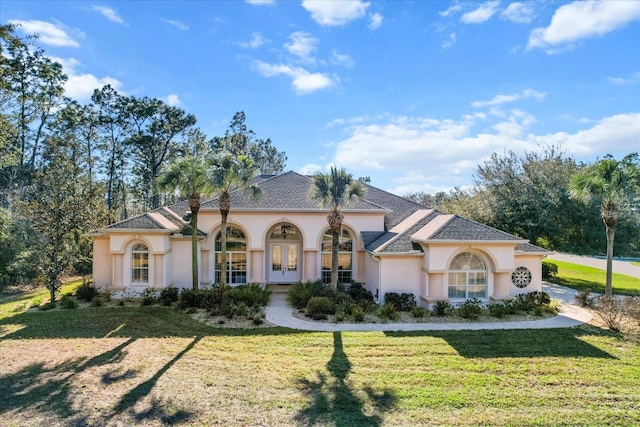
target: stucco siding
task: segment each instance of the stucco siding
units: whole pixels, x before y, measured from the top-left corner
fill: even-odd
[[[95,286],[101,290],[105,290],[112,287],[112,266],[111,257],[109,253],[109,238],[99,238],[95,237],[93,241],[93,256],[94,261],[92,267],[92,276]]]
[[[387,256],[381,258],[381,302],[384,301],[384,296],[386,292],[409,293],[413,293],[418,301],[421,292],[422,277],[422,257],[414,256]]]

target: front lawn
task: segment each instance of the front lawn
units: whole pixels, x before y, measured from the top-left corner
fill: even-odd
[[[582,291],[588,288],[593,292],[598,293],[604,293],[606,272],[600,269],[556,260],[544,260],[544,262],[554,264],[558,266],[558,272],[557,277],[549,280],[550,282]],[[640,294],[640,278],[630,276],[616,273],[614,269],[612,280],[613,292],[617,295],[628,295],[632,296]]]
[[[0,321],[0,425],[261,425],[276,426],[489,425],[640,425],[640,345],[617,335],[589,326],[568,329],[383,333],[378,332],[320,333],[302,332],[281,328],[253,329],[216,329],[197,322],[184,313],[165,307],[93,307],[80,310],[60,310],[17,313]]]

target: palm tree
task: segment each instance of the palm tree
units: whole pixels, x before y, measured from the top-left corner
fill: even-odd
[[[254,197],[260,196],[260,188],[250,182],[256,173],[256,168],[253,162],[249,157],[242,155],[235,156],[227,151],[222,151],[213,158],[213,166],[211,182],[215,190],[219,197],[219,207],[221,215],[221,266],[220,285],[222,298],[224,298],[224,292],[227,281],[227,219],[231,209],[232,197],[231,193],[238,188]]]
[[[338,258],[339,238],[341,234],[342,222],[344,218],[341,212],[342,208],[349,202],[358,197],[362,197],[364,193],[364,187],[360,181],[353,179],[352,175],[343,168],[338,169],[332,166],[328,174],[316,173],[313,178],[314,182],[311,194],[312,198],[320,201],[323,207],[329,207],[330,211],[327,219],[332,236],[331,269],[331,288],[337,290],[338,274]]]
[[[615,160],[612,156],[608,155],[601,160],[587,167],[573,176],[570,185],[570,193],[571,197],[586,204],[590,203],[595,200],[600,203],[600,215],[605,225],[607,245],[607,255],[605,293],[608,297],[612,297],[612,269],[613,249],[616,226],[620,217],[629,211],[630,203],[634,197],[637,197],[640,186],[640,171],[638,153],[633,153],[626,156],[620,161]]]
[[[194,290],[198,288],[198,214],[202,197],[213,194],[215,189],[210,181],[212,173],[211,166],[208,162],[202,159],[190,156],[185,157],[174,163],[170,167],[158,180],[158,186],[160,190],[179,191],[181,195],[188,197],[188,201],[191,214],[190,219],[190,224],[192,240],[192,286]]]

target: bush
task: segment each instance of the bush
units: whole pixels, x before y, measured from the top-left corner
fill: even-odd
[[[92,280],[88,279],[84,279],[81,285],[77,289],[76,287],[75,295],[77,299],[82,300],[89,302],[93,300],[93,298],[100,294],[97,289],[94,285]]]
[[[195,290],[187,288],[183,289],[180,293],[178,300],[177,308],[181,309],[196,308],[201,308],[211,310],[215,305],[220,303],[220,291],[217,287],[209,290],[199,289]]]
[[[241,302],[245,304],[249,307],[265,307],[269,302],[271,295],[271,291],[267,289],[258,283],[252,283],[248,284],[245,284],[229,289],[227,295],[230,302],[239,303]]]
[[[365,318],[365,311],[360,307],[358,306],[353,309],[353,313],[352,313],[354,321],[357,322],[363,322]]]
[[[66,309],[74,309],[78,308],[78,304],[77,300],[70,295],[66,294],[62,296],[60,300],[60,304],[61,308]]]
[[[626,299],[625,304],[626,313],[630,319],[640,326],[640,297],[631,297]]]
[[[461,317],[465,319],[477,319],[482,312],[482,305],[481,301],[476,298],[472,298],[474,299],[467,300],[458,306],[457,310],[457,314]]]
[[[345,300],[347,301],[342,301],[336,308],[335,312],[341,316],[343,318],[347,317],[352,316],[355,309],[359,307],[349,300]],[[360,310],[362,310],[361,307]]]
[[[335,306],[333,302],[327,297],[321,296],[317,296],[309,299],[305,310],[305,314],[315,320],[326,319],[328,314],[333,314],[335,311]]]
[[[41,298],[37,297],[33,299],[31,303],[31,307],[39,307],[41,304],[42,303]]]
[[[416,302],[415,297],[413,293],[403,293],[389,292],[384,294],[384,300],[385,304],[393,304],[398,311],[403,311],[408,312],[416,306]]]
[[[389,320],[396,320],[400,317],[396,307],[394,303],[386,303],[379,307],[376,313],[379,318],[384,321]]]
[[[365,289],[363,284],[354,281],[347,287],[346,291],[354,302],[358,303],[361,301],[374,301],[373,295],[369,290]]]
[[[558,266],[556,264],[549,262],[543,261],[542,264],[542,276],[543,280],[549,280],[554,278],[557,277],[558,270]]]
[[[584,307],[593,308],[596,301],[596,297],[591,294],[591,290],[588,288],[584,289],[586,290],[576,293],[575,297],[574,297],[576,302],[579,306]]]
[[[172,286],[164,288],[160,291],[159,299],[162,304],[166,306],[170,306],[174,302],[178,301],[179,297],[179,290]]]
[[[429,313],[428,310],[423,307],[416,306],[411,309],[410,314],[412,318],[417,319],[422,319],[428,317]]]
[[[620,331],[622,318],[625,311],[624,308],[624,302],[615,297],[601,296],[598,299],[594,307],[595,312],[598,316],[609,329],[615,331]]]
[[[516,311],[526,311],[524,312],[536,311],[542,307],[542,306],[551,302],[551,298],[547,293],[539,291],[527,293],[517,295],[513,303]]]
[[[560,302],[557,300],[552,300],[551,302],[547,304],[543,304],[541,307],[542,311],[553,314],[557,314],[560,310]]]
[[[311,298],[323,295],[325,287],[320,280],[315,281],[308,281],[295,283],[287,293],[287,302],[293,307],[299,310],[305,309],[308,303]]]
[[[442,300],[438,300],[434,305],[433,310],[433,314],[437,316],[444,316],[448,315],[452,312],[453,306],[452,308],[451,304],[446,301]]]
[[[152,288],[145,288],[142,294],[142,298],[141,303],[142,306],[149,306],[154,304],[158,302],[159,300],[159,295],[160,295],[158,291]]]
[[[94,307],[100,307],[103,305],[104,301],[100,295],[96,296],[91,300],[91,305]]]
[[[487,308],[490,315],[496,318],[502,318],[509,314],[510,314],[510,309],[508,305],[504,303],[500,302],[498,303],[490,303]]]

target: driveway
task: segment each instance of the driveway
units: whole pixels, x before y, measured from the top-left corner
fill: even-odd
[[[547,256],[547,259],[573,263],[606,270],[606,258],[574,255],[561,253],[555,253],[552,255]],[[633,265],[630,261],[613,259],[613,272],[640,278],[640,266]]]

